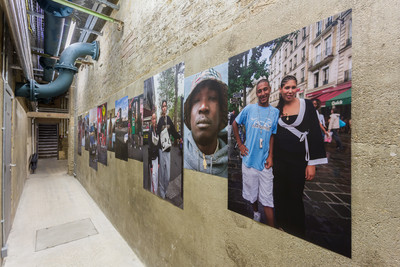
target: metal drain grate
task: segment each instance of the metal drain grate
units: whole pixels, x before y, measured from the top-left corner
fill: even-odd
[[[36,246],[35,251],[38,251],[53,247],[74,241],[84,238],[89,236],[98,234],[97,230],[93,224],[90,218],[85,219],[68,223],[37,230],[36,237]]]

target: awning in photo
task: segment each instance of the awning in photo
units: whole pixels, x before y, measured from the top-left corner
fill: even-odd
[[[336,96],[330,99],[331,100],[326,100],[326,107],[351,104],[351,88],[348,89]]]

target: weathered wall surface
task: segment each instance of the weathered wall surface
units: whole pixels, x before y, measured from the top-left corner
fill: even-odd
[[[22,98],[20,99],[15,99],[13,102],[13,116],[12,123],[13,127],[12,132],[12,163],[16,164],[16,167],[12,168],[11,175],[11,186],[12,190],[11,197],[11,213],[12,221],[15,216],[16,210],[18,206],[19,200],[22,193],[25,181],[29,174],[29,158],[32,153],[31,132],[31,120],[27,117],[25,109],[20,104],[19,100],[26,101]]]
[[[4,88],[4,84],[3,77],[0,77],[0,99],[1,103],[0,114],[0,124],[3,128],[3,98],[4,94],[3,92]],[[2,30],[4,26],[3,23],[3,15],[4,14],[0,13],[0,47],[3,47],[3,32]],[[0,131],[0,151],[4,151],[3,150],[3,131]],[[0,187],[0,198],[2,201],[3,195],[3,187],[1,182]],[[0,162],[3,162],[3,153],[1,152],[0,155]],[[0,205],[0,214],[4,213],[3,212],[2,205]],[[0,235],[0,240],[4,239],[3,238],[3,234],[1,230]],[[3,67],[3,62],[1,60],[0,64],[2,70]],[[0,259],[0,264],[2,264],[3,260],[1,256]],[[1,180],[3,179],[3,175],[1,171]]]
[[[14,98],[12,101],[12,128],[11,132],[12,138],[5,141],[11,143],[11,162],[17,165],[11,168],[11,224],[14,219],[19,200],[23,190],[24,184],[29,172],[28,163],[29,156],[31,155],[31,129],[30,120],[26,115],[26,104],[25,99],[18,99]],[[4,80],[8,80],[8,86],[15,89],[15,82],[16,78],[11,67],[16,64],[17,58],[14,54],[14,50],[13,43],[10,36],[9,29],[6,31],[5,42],[3,45],[4,37],[4,27],[8,26],[3,24],[3,12],[0,12],[0,49],[5,48],[5,53],[1,57],[0,68],[3,72],[3,60],[5,55],[8,69],[4,69],[4,73],[2,72],[0,79],[0,124],[3,128]],[[3,163],[3,129],[0,133],[0,159]],[[3,189],[1,183],[0,198],[2,200]],[[3,237],[3,233],[0,233],[0,241]],[[2,212],[2,205],[0,205],[0,212]]]
[[[400,224],[399,183],[400,172],[399,147],[400,136],[398,115],[400,100],[396,86],[400,81],[398,70],[400,66],[400,30],[399,9],[397,0],[379,1],[319,1],[315,0],[293,1],[284,0],[256,1],[156,1],[120,1],[121,9],[112,16],[125,21],[124,31],[116,31],[116,25],[108,23],[104,29],[104,35],[100,39],[101,55],[99,61],[92,66],[81,69],[76,84],[76,110],[75,117],[104,102],[108,102],[109,109],[115,100],[128,94],[131,97],[142,93],[144,80],[181,61],[185,62],[185,77],[227,61],[229,57],[329,16],[351,8],[353,12],[352,163],[352,260],[282,232],[254,222],[227,209],[227,180],[186,170],[184,172],[184,211],[162,200],[142,188],[142,163],[130,159],[126,162],[115,158],[114,153],[108,153],[108,167],[98,164],[98,172],[88,167],[89,153],[82,148],[82,156],[76,155],[77,177],[142,260],[150,266],[247,266],[286,265],[305,266],[334,265],[359,266],[400,265],[400,235],[398,229]]]

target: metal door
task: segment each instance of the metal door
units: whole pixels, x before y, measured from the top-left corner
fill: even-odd
[[[11,162],[11,140],[12,126],[11,122],[12,116],[12,104],[13,94],[11,89],[8,85],[8,83],[4,83],[4,99],[3,122],[3,148],[4,146],[3,155],[3,177],[4,181],[3,194],[3,201],[4,223],[4,236],[3,241],[4,245],[9,235],[11,228],[11,170],[12,166],[14,166]]]

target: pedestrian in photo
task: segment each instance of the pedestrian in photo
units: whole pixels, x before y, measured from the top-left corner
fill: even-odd
[[[158,177],[160,162],[159,153],[160,145],[159,134],[157,134],[157,118],[156,113],[153,113],[151,117],[151,122],[149,134],[149,140],[148,157],[148,161],[150,169],[151,183],[151,192],[154,194],[158,195]]]
[[[328,135],[328,132],[326,130],[326,124],[325,119],[323,115],[319,113],[319,110],[321,106],[321,101],[318,99],[313,99],[312,101],[313,105],[316,110],[317,116],[320,123],[320,126],[322,133],[323,138]]]
[[[160,163],[160,173],[159,177],[160,195],[164,200],[165,198],[170,179],[170,153],[172,144],[171,143],[170,135],[180,142],[182,142],[182,139],[180,135],[177,131],[171,119],[167,114],[167,101],[163,99],[162,104],[162,113],[157,125],[157,133],[161,139],[160,143],[161,147],[159,151]]]
[[[233,111],[230,113],[230,119],[229,117],[230,121],[229,119],[230,123],[228,124],[232,125],[236,117],[235,110],[231,110]]]
[[[277,124],[280,112],[269,104],[269,100],[271,88],[267,79],[261,79],[256,85],[256,95],[258,99],[258,103],[248,105],[241,111],[233,122],[232,127],[234,134],[240,153],[243,157],[242,162],[242,181],[243,185],[242,196],[252,204],[254,215],[254,220],[260,221],[261,214],[258,210],[258,201],[263,206],[268,226],[274,226],[274,214],[273,210],[274,206],[273,193],[273,173],[272,169],[273,161],[273,144],[274,136],[277,130]],[[246,141],[243,145],[239,132],[239,125],[244,125],[246,133]]]
[[[338,151],[342,151],[343,149],[342,143],[339,135],[340,123],[340,114],[338,113],[336,108],[332,108],[330,118],[328,129],[328,131],[332,133],[332,137],[335,141],[336,145],[336,150]]]
[[[222,129],[226,127],[228,121],[227,100],[227,93],[228,87],[221,79],[221,74],[213,69],[210,69],[203,72],[199,73],[193,81],[190,92],[184,104],[185,124],[190,131],[185,141],[185,147],[184,168],[203,172],[228,178],[228,146],[218,135]]]
[[[283,78],[279,90],[280,96],[278,106],[280,117],[278,123],[278,128],[274,140],[274,190],[275,212],[277,226],[284,231],[303,238],[305,237],[305,214],[303,200],[303,194],[305,182],[313,179],[316,171],[315,165],[320,164],[326,164],[327,160],[321,132],[320,123],[311,100],[299,99],[296,96],[297,90],[297,79],[293,76],[289,75]]]

